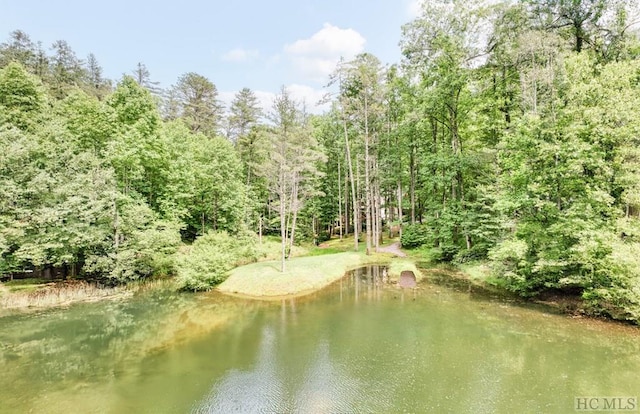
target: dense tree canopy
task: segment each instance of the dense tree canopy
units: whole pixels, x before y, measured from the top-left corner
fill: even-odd
[[[42,271],[46,274],[56,271],[72,277],[92,277],[116,283],[157,274],[174,272],[173,256],[180,241],[180,229],[188,239],[212,229],[235,231],[240,230],[245,193],[242,167],[232,145],[221,138],[195,134],[180,120],[165,123],[161,120],[155,98],[132,77],[124,76],[103,101],[96,91],[108,85],[93,62],[95,74],[86,85],[76,78],[42,79],[29,73],[20,62],[13,60],[0,70],[0,144],[4,150],[0,159],[0,186],[2,194],[2,207],[0,211],[0,272]],[[64,43],[56,53],[73,57]]]
[[[114,82],[105,78],[94,54],[82,62],[65,41],[57,41],[49,53],[22,31],[14,31],[0,47],[0,273],[32,269],[62,269],[73,277],[95,277],[117,282],[175,271],[175,253],[180,243],[196,241],[192,250],[199,259],[180,259],[184,284],[191,289],[202,289],[222,279],[219,271],[200,277],[206,268],[255,256],[242,246],[254,246],[253,234],[281,235],[283,266],[294,242],[355,234],[354,248],[363,234],[368,253],[375,250],[387,231],[430,260],[456,263],[482,261],[490,266],[497,284],[527,297],[550,290],[582,295],[595,313],[636,321],[640,319],[640,51],[635,1],[545,1],[501,2],[449,0],[423,3],[421,14],[402,28],[402,61],[387,67],[369,52],[340,62],[330,80],[330,110],[322,115],[307,115],[284,87],[270,108],[260,108],[255,93],[246,87],[237,93],[225,118],[214,82],[192,71],[181,76],[169,91],[160,92],[141,62],[133,74]],[[229,255],[214,255],[214,244],[228,247]]]

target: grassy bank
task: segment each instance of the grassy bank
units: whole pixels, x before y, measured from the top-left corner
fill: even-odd
[[[218,286],[218,290],[222,292],[250,297],[271,299],[287,296],[298,296],[318,290],[343,277],[347,271],[363,265],[375,263],[389,265],[389,279],[394,281],[398,279],[401,272],[405,270],[414,272],[419,282],[423,276],[411,258],[400,258],[384,253],[366,255],[364,243],[360,243],[359,252],[353,252],[353,238],[333,239],[319,246],[309,245],[295,247],[292,253],[293,258],[287,261],[285,273],[280,272],[280,263],[277,259],[280,253],[280,242],[274,238],[265,237],[263,243],[257,247],[258,262],[233,269],[225,282]],[[115,300],[130,297],[143,289],[166,288],[179,289],[178,279],[133,282],[115,287],[99,287],[94,284],[76,280],[54,282],[36,279],[24,279],[0,283],[0,310],[6,311],[65,306],[78,302],[88,302],[102,300]],[[182,255],[190,255],[190,248],[185,247],[177,254]]]
[[[385,264],[389,265],[390,280],[397,280],[403,270],[413,271],[419,281],[422,277],[414,263],[408,259],[394,258],[388,254],[373,254],[368,256],[362,252],[348,252],[334,253],[335,250],[329,250],[331,254],[321,254],[317,251],[315,255],[310,256],[294,258],[286,262],[286,272],[280,272],[280,261],[259,262],[237,268],[231,271],[230,276],[216,289],[224,293],[264,299],[277,299],[282,297],[299,296],[307,294],[320,289],[343,277],[347,271],[368,264]]]

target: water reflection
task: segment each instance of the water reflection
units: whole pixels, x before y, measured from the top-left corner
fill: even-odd
[[[244,301],[215,294],[191,295],[157,292],[128,301],[79,305],[66,309],[0,319],[0,411],[4,413],[41,412],[144,412],[165,413],[184,412],[207,413],[252,412],[487,412],[572,412],[574,395],[634,396],[640,388],[640,338],[636,329],[586,320],[575,320],[514,306],[498,298],[483,298],[469,291],[428,284],[416,289],[398,289],[383,267],[355,271],[323,292],[308,297],[269,303]]]

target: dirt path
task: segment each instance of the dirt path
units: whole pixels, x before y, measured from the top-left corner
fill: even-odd
[[[379,252],[384,253],[390,253],[395,255],[399,257],[408,257],[405,253],[401,251],[400,246],[400,242],[396,242],[388,246],[379,248]]]

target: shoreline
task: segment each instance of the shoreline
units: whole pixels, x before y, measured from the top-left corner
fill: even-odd
[[[462,266],[429,264],[410,254],[405,258],[385,250],[368,256],[363,252],[344,251],[335,253],[294,257],[286,262],[287,272],[280,273],[280,261],[262,261],[234,268],[224,282],[210,290],[243,300],[276,301],[307,296],[319,291],[344,277],[348,271],[367,265],[381,265],[389,267],[389,281],[397,282],[402,271],[407,270],[415,274],[418,287],[425,282],[462,291],[466,290],[488,296],[493,295],[528,306],[539,306],[543,312],[551,312],[571,318],[593,319],[638,327],[638,323],[630,320],[618,319],[605,315],[595,315],[589,312],[588,305],[581,297],[554,291],[546,292],[536,297],[527,298],[519,296],[492,282],[483,262]],[[89,283],[80,281],[47,283],[35,290],[15,290],[0,282],[0,317],[19,313],[40,311],[53,308],[63,308],[78,303],[88,303],[106,300],[127,300],[145,289],[168,288],[174,285],[174,279],[156,279],[109,288],[99,288]]]
[[[35,312],[50,309],[68,307],[75,304],[100,302],[109,300],[114,301],[128,299],[147,289],[163,288],[173,285],[173,281],[169,279],[156,279],[119,286],[111,287],[98,287],[85,281],[59,281],[40,284],[33,289],[27,289],[12,291],[5,284],[0,284],[0,317],[12,314],[27,312]]]
[[[601,315],[590,313],[588,304],[581,296],[556,290],[545,291],[534,297],[524,297],[488,281],[487,275],[480,276],[477,267],[446,265],[440,267],[436,266],[429,268],[421,268],[427,280],[436,285],[440,285],[460,291],[467,290],[474,293],[489,296],[496,296],[523,306],[536,307],[543,311],[565,316],[572,319],[589,319],[639,328],[638,322],[631,320],[613,317],[609,315]],[[485,265],[483,263],[479,263],[480,268]]]
[[[221,293],[245,299],[268,300],[272,301],[304,296],[314,293],[339,280],[345,276],[347,272],[363,266],[376,264],[389,266],[389,274],[390,280],[398,280],[401,271],[406,270],[413,271],[418,281],[422,280],[423,276],[413,260],[399,257],[385,253],[375,253],[369,256],[360,252],[344,252],[334,254],[294,258],[286,262],[287,269],[283,274],[279,269],[280,261],[259,262],[239,267],[232,270],[228,278],[214,289]]]

